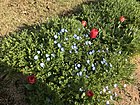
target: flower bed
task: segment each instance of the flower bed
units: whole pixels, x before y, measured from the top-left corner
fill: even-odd
[[[124,86],[119,82],[123,80],[127,83],[130,82],[130,76],[133,70],[133,66],[129,63],[129,55],[137,50],[137,46],[135,45],[138,39],[139,26],[138,22],[140,22],[138,18],[140,16],[140,12],[138,8],[139,4],[135,1],[129,0],[126,2],[122,0],[106,0],[95,5],[92,4],[83,6],[83,10],[80,14],[76,14],[70,18],[54,18],[49,20],[48,23],[42,24],[38,26],[34,26],[32,30],[26,29],[19,33],[15,33],[14,35],[6,37],[2,40],[1,53],[1,60],[17,70],[18,72],[22,72],[27,75],[27,83],[25,86],[29,92],[29,102],[33,105],[55,105],[57,102],[57,105],[81,105],[96,104],[94,105],[109,104],[113,100],[117,100],[118,98],[117,94],[110,91],[114,88]],[[123,85],[126,87],[126,84]]]

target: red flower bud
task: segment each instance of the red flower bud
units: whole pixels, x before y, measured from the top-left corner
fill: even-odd
[[[33,75],[29,76],[27,76],[27,80],[29,84],[34,84],[36,81],[36,77]]]
[[[82,22],[81,22],[84,27],[87,25],[87,22],[83,20]]]
[[[90,38],[96,38],[99,32],[98,29],[93,28],[90,33]]]
[[[126,20],[124,16],[121,16],[120,18],[120,22],[124,22]]]
[[[86,93],[87,96],[89,97],[93,97],[94,94],[93,93],[91,90],[88,90]]]

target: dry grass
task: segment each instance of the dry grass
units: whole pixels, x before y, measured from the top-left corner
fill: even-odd
[[[53,16],[55,16],[61,13],[62,15],[63,11],[66,11],[71,10],[72,8],[81,3],[86,1],[88,0],[0,0],[0,35],[4,35],[10,33],[8,32],[13,32],[15,30],[19,27],[20,27],[24,24],[29,25],[35,24],[39,22],[40,23],[47,21],[47,18]]]

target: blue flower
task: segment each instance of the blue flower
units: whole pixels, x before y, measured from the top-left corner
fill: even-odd
[[[65,29],[63,27],[60,31],[60,33],[69,32]]]
[[[77,73],[78,76],[82,76],[82,72],[80,71],[81,72]]]
[[[96,51],[99,52],[100,52],[100,50]]]
[[[81,64],[77,64],[77,67],[80,68],[81,66]]]
[[[73,38],[77,38],[77,36],[78,35],[74,34]]]
[[[92,50],[92,54],[96,51]]]
[[[90,64],[90,60],[87,60],[87,63]]]
[[[64,52],[64,48],[61,48],[61,51]]]
[[[88,34],[84,34],[85,37],[89,37],[89,35]]]
[[[80,89],[78,90],[82,92],[84,90],[82,88],[78,88]]]
[[[37,54],[36,56],[35,54],[34,59],[37,60],[38,58]]]
[[[57,44],[57,41],[54,41],[54,44]]]
[[[55,57],[55,54],[51,54],[52,57]]]
[[[89,55],[92,55],[93,54],[91,50],[89,53]]]
[[[42,68],[46,65],[44,63],[40,63],[40,65]]]
[[[60,48],[61,48],[61,44],[59,43],[56,45]]]
[[[57,39],[59,37],[56,35],[54,35],[54,38]]]
[[[110,62],[110,66],[112,69],[112,64]]]
[[[78,69],[75,65],[75,69],[77,70]]]
[[[49,57],[51,55],[47,54],[46,53],[46,57]]]
[[[50,61],[50,58],[48,56],[47,61]]]
[[[68,40],[68,38],[65,38],[65,40]]]
[[[76,39],[79,40],[80,40],[80,37],[78,35]]]
[[[92,64],[92,70],[95,70],[96,69],[94,64]]]
[[[119,51],[119,54],[123,53],[121,52],[123,51]]]
[[[106,105],[110,105],[110,102],[108,101],[106,101]]]
[[[42,52],[38,51],[36,52],[39,54]]]
[[[72,53],[71,49],[69,52],[70,53]]]
[[[78,32],[79,31],[82,29],[78,28]]]

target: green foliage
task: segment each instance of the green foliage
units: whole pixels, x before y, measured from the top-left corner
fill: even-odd
[[[110,100],[109,97],[113,95],[116,100],[115,93],[107,93],[112,89],[114,84],[118,84],[118,86],[121,86],[120,81],[124,80],[128,82],[131,80],[129,78],[133,70],[133,67],[130,63],[129,59],[129,55],[134,52],[134,48],[137,49],[136,43],[138,42],[139,38],[138,34],[139,32],[139,23],[140,21],[138,17],[140,17],[139,4],[134,0],[128,0],[127,2],[123,0],[106,0],[94,5],[93,4],[87,5],[83,5],[83,10],[81,13],[71,17],[72,18],[56,18],[50,19],[47,23],[32,27],[34,29],[26,29],[19,33],[15,33],[14,35],[6,37],[2,39],[1,48],[1,56],[0,60],[7,63],[10,66],[14,68],[18,71],[28,75],[33,74],[37,77],[38,80],[36,84],[32,85],[26,84],[25,87],[30,91],[29,96],[29,102],[33,105],[86,105],[91,104],[100,105],[105,104],[106,100]],[[91,39],[89,36],[90,31],[92,28],[96,28],[99,30],[99,34],[96,39]],[[94,97],[87,97],[86,92],[91,89],[94,94]],[[81,20],[87,20],[87,27],[83,27],[81,24]],[[119,21],[120,16],[125,16],[126,20],[123,22]]]

